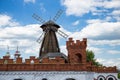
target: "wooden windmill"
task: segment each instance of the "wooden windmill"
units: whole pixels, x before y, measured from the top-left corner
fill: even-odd
[[[60,53],[60,50],[57,38],[56,33],[56,32],[65,38],[66,38],[69,36],[63,32],[59,30],[57,30],[61,27],[59,25],[54,22],[59,18],[63,11],[61,10],[59,10],[53,19],[46,22],[40,17],[38,15],[34,14],[33,15],[34,18],[42,23],[42,25],[40,27],[42,28],[43,32],[42,34],[37,41],[37,42],[41,43],[40,51],[39,52],[39,58],[41,58],[48,54],[49,53],[55,54],[53,53],[57,54],[55,53]]]

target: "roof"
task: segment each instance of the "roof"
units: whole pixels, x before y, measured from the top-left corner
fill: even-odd
[[[42,28],[46,26],[54,26],[58,28],[60,28],[60,26],[53,21],[51,20],[48,21],[44,23],[44,24],[40,26]]]
[[[62,53],[57,52],[55,53],[49,53],[42,57],[43,58],[50,58],[57,57],[61,57],[65,59],[66,60],[67,60],[67,56],[66,55]]]

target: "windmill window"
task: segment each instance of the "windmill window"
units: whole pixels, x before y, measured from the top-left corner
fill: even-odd
[[[55,59],[55,57],[49,57],[49,59]]]
[[[44,47],[43,46],[42,51],[44,51]]]

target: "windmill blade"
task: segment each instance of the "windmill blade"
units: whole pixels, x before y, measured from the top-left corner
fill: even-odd
[[[45,20],[44,20],[36,14],[35,13],[31,16],[38,21],[42,22],[40,23],[45,23]]]
[[[37,42],[40,44],[47,35],[49,31],[48,29],[46,33],[46,29],[45,32],[44,31],[38,39]]]
[[[68,35],[60,30],[58,30],[58,32],[62,37],[67,38],[68,36]]]
[[[40,43],[44,35],[44,31],[37,40],[38,43]]]
[[[53,21],[55,21],[60,17],[63,12],[64,11],[60,9],[56,14],[53,19]]]

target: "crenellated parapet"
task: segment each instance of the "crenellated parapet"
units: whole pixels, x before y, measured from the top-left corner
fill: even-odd
[[[3,56],[2,60],[1,58],[0,60],[0,64],[9,64],[7,63],[12,64],[14,63],[13,59],[10,59],[10,56]]]
[[[3,56],[2,60],[1,58],[0,60],[0,64],[33,64],[31,63],[35,64],[39,64],[39,59],[37,58],[34,57],[36,56],[30,56],[30,58],[29,59],[25,59],[25,61],[24,63],[22,57],[18,57],[15,59],[11,59],[10,56]]]
[[[69,49],[86,49],[87,45],[87,38],[83,38],[83,40],[82,41],[78,40],[76,40],[76,42],[71,38],[70,37],[66,44],[68,50]]]
[[[41,62],[41,63],[46,64],[65,64],[65,59],[64,59],[60,57],[55,57],[53,58],[43,58]]]
[[[87,70],[90,71],[101,73],[110,73],[113,72],[111,73],[117,72],[117,70],[116,66],[111,67],[101,66],[90,66],[92,67],[87,67]]]

